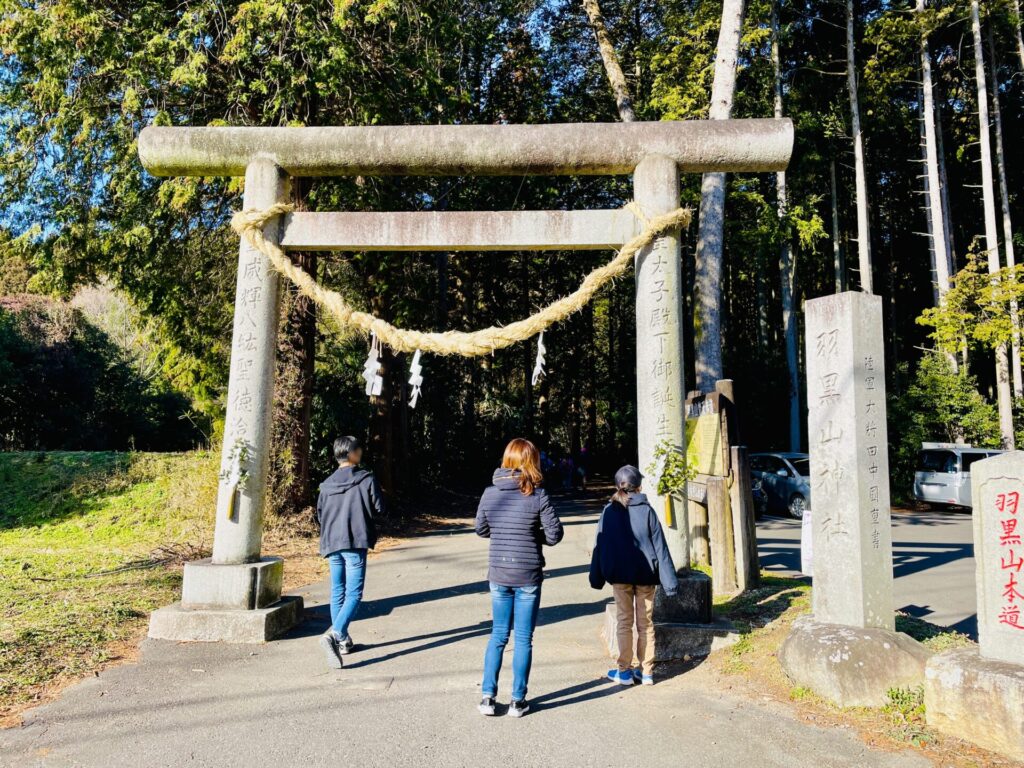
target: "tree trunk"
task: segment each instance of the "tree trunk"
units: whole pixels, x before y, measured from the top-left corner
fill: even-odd
[[[521,344],[522,350],[522,359],[521,363],[524,377],[523,402],[523,422],[525,435],[533,436],[534,420],[534,394],[532,382],[532,374],[535,362],[535,353],[534,344]],[[531,309],[529,291],[530,284],[529,277],[530,252],[524,252],[520,259],[520,282],[522,289],[520,311],[524,317],[529,315]]]
[[[315,358],[317,334],[317,308],[313,301],[298,292],[294,285],[288,283],[282,287],[283,320],[278,339],[274,406],[272,412],[272,452],[269,481],[272,508],[279,514],[289,516],[299,515],[311,507],[311,420],[315,375]],[[291,253],[291,260],[315,278],[318,268],[318,258],[315,252]],[[296,205],[303,206],[309,187],[308,180],[298,180],[294,189]]]
[[[971,0],[971,16],[974,47],[979,123],[979,140],[981,151],[982,188],[983,194],[985,230],[985,247],[990,272],[997,281],[1000,267],[993,173],[989,131],[990,129],[988,107],[987,84],[984,62],[978,0]],[[1001,434],[1005,448],[1013,449],[1014,441],[1009,365],[1006,343],[1001,343],[995,349],[997,399]]]
[[[835,292],[839,293],[845,290],[845,261],[840,239],[840,232],[838,214],[836,171],[836,163],[834,158],[830,164],[831,198],[832,232],[835,285]]]
[[[928,158],[925,127],[926,118],[923,110],[924,98],[924,88],[918,88],[918,105],[921,110],[918,122],[919,132],[919,145],[922,155],[921,161],[924,172],[918,177],[922,180],[924,203],[922,208],[925,213],[926,223],[926,232],[928,247],[930,267],[930,281],[933,291],[933,305],[938,306],[940,301],[938,272],[939,268],[936,263],[936,256],[934,244],[937,236],[932,209],[930,202],[932,186],[929,179]]]
[[[432,420],[433,436],[429,441],[433,449],[433,457],[432,462],[435,469],[439,470],[446,466],[450,456],[449,449],[450,404],[448,398],[448,387],[454,384],[456,375],[451,366],[437,366],[428,372],[432,379],[426,391],[431,404],[429,414]],[[435,256],[437,299],[435,306],[435,328],[443,330],[448,328],[449,253],[439,251]]]
[[[394,369],[396,365],[395,353],[388,347],[383,345],[380,357],[380,373],[383,379],[382,391],[379,396],[371,398],[370,436],[368,446],[374,472],[384,493],[390,495],[396,492],[396,479],[393,471],[395,454],[392,403],[394,396]]]
[[[920,107],[925,156],[924,186],[926,195],[932,262],[935,279],[936,304],[941,306],[950,287],[950,273],[949,268],[951,261],[948,249],[948,235],[949,229],[943,197],[943,182],[939,168],[939,152],[936,125],[936,111],[930,52],[926,35],[922,34],[920,45],[920,56],[922,76],[921,103]],[[957,363],[955,355],[949,353],[947,357],[951,367],[956,371]],[[926,0],[917,0],[917,13],[923,13]]]
[[[948,265],[947,272],[951,277],[957,273],[954,243],[952,233],[950,208],[948,194],[949,184],[946,169],[942,123],[942,111],[939,99],[932,98],[935,105],[935,121],[937,145],[937,156],[943,216],[945,246],[948,258]],[[936,86],[933,81],[933,93]]]
[[[272,496],[277,513],[284,515],[297,515],[312,506],[310,465],[311,431],[310,425],[314,384],[317,323],[316,304],[289,284],[286,288],[285,316],[278,342],[276,392],[273,414],[273,454],[271,476]],[[292,261],[313,276],[317,271],[317,256],[315,252],[291,254]]]
[[[721,335],[721,294],[723,247],[724,207],[726,188],[726,175],[722,173],[705,173],[702,180],[695,264],[696,271],[695,290],[695,361],[697,389],[713,392],[716,380],[723,379]],[[744,12],[744,0],[724,0],[709,111],[709,120],[726,120],[730,118],[735,87],[736,66]]]
[[[853,0],[847,0],[847,23],[846,32],[847,54],[847,74],[854,150],[857,223],[857,241],[861,288],[864,292],[873,293],[873,283],[870,230],[864,150],[860,119],[858,93],[858,84],[855,59],[854,8]]]
[[[625,77],[620,65],[614,46],[608,33],[606,25],[597,0],[583,0],[583,6],[586,12],[597,42],[609,83],[616,101],[617,108],[620,118],[624,122],[631,122],[637,119]]]
[[[1019,0],[1013,0],[1013,10],[1014,14],[1013,23],[1018,55],[1020,60],[1021,70],[1024,71],[1024,38],[1021,31],[1021,14]]]
[[[930,53],[926,35],[922,35],[920,46],[920,56],[923,82],[922,93],[923,98],[921,108],[925,148],[927,191],[927,205],[932,225],[931,237],[938,297],[941,304],[950,286],[950,277],[948,269],[949,259],[945,235],[946,227],[942,199],[941,179],[939,173],[937,140],[935,126],[935,110]],[[924,12],[925,0],[917,0],[917,11]]]
[[[1003,138],[998,73],[998,67],[993,39],[992,25],[988,29],[988,38],[992,79],[992,99],[996,144],[996,163],[999,182],[1006,268],[1012,272],[1015,266],[1015,258]],[[1020,353],[1020,329],[1018,305],[1014,299],[1010,304],[1011,321],[1013,332],[1011,346],[1011,367],[1014,398],[1021,398],[1024,394],[1024,382],[1022,376]]]
[[[789,405],[790,409],[789,430],[790,451],[801,451],[802,437],[802,411],[801,407],[797,333],[794,291],[795,266],[790,244],[790,237],[788,220],[788,198],[785,171],[778,171],[776,175],[777,213],[780,231],[779,258],[783,323],[789,384]],[[777,2],[773,2],[771,8],[771,57],[774,74],[774,115],[777,120],[783,117],[783,99]]]

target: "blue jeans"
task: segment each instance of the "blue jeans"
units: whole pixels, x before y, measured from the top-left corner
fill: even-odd
[[[493,622],[491,636],[485,653],[482,692],[484,696],[497,697],[498,680],[504,651],[514,626],[515,644],[513,658],[513,681],[512,700],[522,700],[526,697],[532,660],[532,639],[537,620],[542,586],[509,587],[490,583]]]
[[[331,592],[330,609],[332,628],[339,637],[347,638],[350,623],[354,618],[362,598],[364,585],[367,555],[367,549],[351,549],[336,551],[328,556],[331,582]]]

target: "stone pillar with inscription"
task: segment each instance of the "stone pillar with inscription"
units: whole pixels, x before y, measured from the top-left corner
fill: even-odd
[[[638,454],[640,472],[647,474],[654,461],[655,447],[664,440],[682,449],[684,441],[684,374],[680,242],[678,232],[658,238],[636,256],[636,323]],[[680,202],[680,178],[677,162],[667,157],[652,154],[641,161],[634,171],[634,200],[644,216],[652,217],[678,209]],[[656,494],[656,478],[650,478],[645,484],[644,490],[662,522],[669,550],[678,570],[689,567],[688,536],[683,504],[674,504],[666,515],[666,500]]]
[[[827,565],[814,578],[813,613],[819,622],[894,630],[892,553],[881,298],[864,293],[848,292],[806,302],[808,437],[810,457],[813,552]]]
[[[975,462],[971,468],[979,646],[939,653],[929,661],[926,671],[925,696],[927,723],[936,729],[969,740],[1017,760],[1024,755],[1024,451],[1016,451]]]
[[[1024,451],[1015,451],[973,463],[971,467],[979,648],[983,657],[1024,667]]]
[[[813,615],[797,621],[778,654],[784,670],[795,681],[842,706],[879,706],[885,703],[888,688],[920,685],[928,652],[920,643],[895,630],[884,359],[882,298],[867,293],[845,292],[806,302],[806,335],[808,434],[811,480],[812,538],[815,561],[812,595]]]
[[[279,315],[279,282],[266,257],[243,240],[240,246],[226,416],[212,558],[185,564],[181,602],[152,613],[149,636],[160,639],[206,641],[263,642],[299,622],[302,612],[302,598],[282,597],[283,559],[260,556],[270,441],[271,414],[274,391],[276,343]],[[269,159],[255,159],[247,166],[243,207],[258,210],[288,199],[288,176]],[[269,222],[264,231],[269,240],[280,237],[280,221]]]
[[[636,256],[636,312],[638,463],[640,470],[649,476],[656,446],[664,441],[685,451],[685,402],[680,241],[678,232],[661,236]],[[659,587],[655,600],[656,657],[661,660],[706,654],[713,645],[733,641],[728,628],[711,623],[711,581],[705,574],[690,570],[688,518],[685,503],[658,495],[656,477],[647,477],[643,487],[662,524],[670,554],[680,576],[678,593],[670,598]],[[650,155],[641,160],[634,172],[634,200],[643,216],[652,217],[678,209],[680,200],[680,175],[676,160],[660,155]],[[617,655],[613,610],[606,612],[606,636],[612,656]]]

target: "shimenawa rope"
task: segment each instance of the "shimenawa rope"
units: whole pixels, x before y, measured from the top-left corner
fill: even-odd
[[[375,334],[379,340],[396,351],[411,353],[418,349],[440,355],[482,356],[532,337],[584,307],[605,284],[625,273],[631,265],[637,252],[670,230],[689,227],[692,211],[683,207],[647,220],[634,202],[626,206],[644,223],[644,230],[625,244],[612,260],[588,274],[574,292],[555,301],[528,317],[505,326],[494,326],[471,332],[454,331],[428,332],[400,328],[378,317],[352,308],[340,294],[321,285],[303,269],[295,264],[278,245],[264,238],[262,230],[273,218],[291,212],[295,206],[279,202],[263,210],[244,210],[234,215],[230,226],[254,248],[265,255],[277,271],[291,280],[302,293],[333,314],[342,325]]]

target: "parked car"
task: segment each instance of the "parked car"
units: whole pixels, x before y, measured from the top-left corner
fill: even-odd
[[[1003,450],[978,448],[966,444],[923,442],[915,473],[913,495],[916,500],[927,503],[934,508],[947,508],[951,506],[972,507],[971,488],[971,466],[976,461],[1003,453]]]
[[[761,477],[751,477],[751,488],[754,507],[754,514],[755,520],[759,520],[767,511],[768,504]]]
[[[760,481],[766,500],[768,512],[786,512],[794,518],[801,519],[805,510],[810,508],[810,476],[808,455],[803,453],[781,452],[779,453],[759,453],[751,454],[750,461],[752,481]]]

